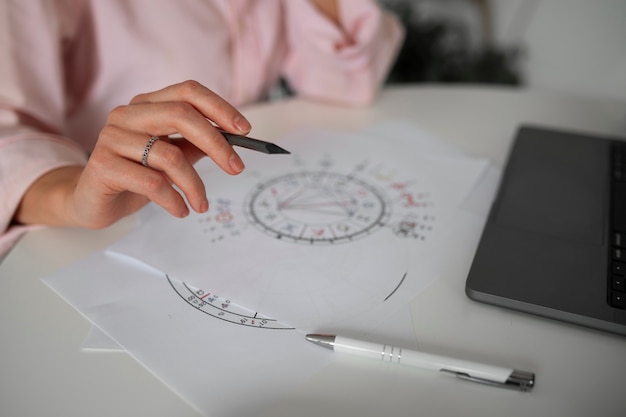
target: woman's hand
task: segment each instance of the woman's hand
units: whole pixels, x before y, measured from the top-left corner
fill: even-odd
[[[173,186],[181,190],[192,209],[203,213],[209,208],[204,184],[192,165],[205,155],[211,157],[227,174],[239,174],[244,168],[244,163],[210,121],[227,131],[238,134],[248,134],[251,125],[236,109],[216,94],[195,81],[187,81],[150,93],[138,95],[127,105],[117,107],[111,112],[85,167],[66,167],[49,172],[34,183],[26,193],[16,213],[15,220],[20,223],[95,228],[105,227],[136,211],[152,200],[176,217],[185,217],[189,212],[185,199]],[[141,162],[150,137],[159,137],[149,149],[145,159],[146,167]],[[167,135],[180,134],[182,138],[173,140]]]

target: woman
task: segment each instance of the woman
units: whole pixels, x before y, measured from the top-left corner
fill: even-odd
[[[54,0],[1,1],[0,5],[0,168],[0,254],[7,251],[19,235],[33,225],[75,226],[90,228],[104,228],[153,201],[175,216],[184,217],[189,213],[188,205],[173,185],[182,191],[191,209],[202,213],[209,208],[205,188],[192,164],[206,155],[225,171],[234,175],[244,170],[244,163],[214,127],[245,135],[252,127],[236,107],[266,98],[273,85],[282,77],[301,96],[350,105],[365,105],[373,101],[398,51],[403,32],[397,20],[369,0]],[[169,139],[168,134],[180,134],[185,139]]]

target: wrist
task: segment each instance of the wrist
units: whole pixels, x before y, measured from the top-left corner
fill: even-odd
[[[21,224],[41,224],[53,226],[79,226],[75,213],[72,196],[83,169],[81,166],[66,166],[47,172],[30,185],[17,208],[12,221]]]

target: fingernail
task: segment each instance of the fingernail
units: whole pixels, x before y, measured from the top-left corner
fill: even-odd
[[[201,203],[199,209],[200,213],[204,213],[208,211],[209,205],[209,203],[207,199],[205,198]]]
[[[233,153],[229,159],[229,163],[231,168],[238,173],[242,171],[245,167],[242,160],[241,159],[236,153]]]
[[[246,134],[251,131],[251,126],[249,122],[243,117],[239,115],[237,115],[234,119],[233,124],[234,122],[235,127],[238,129],[239,133]]]
[[[180,217],[183,218],[188,216],[190,212],[189,213],[189,209],[186,205],[181,212],[181,213]]]

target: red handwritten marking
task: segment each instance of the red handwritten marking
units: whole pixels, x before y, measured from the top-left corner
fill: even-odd
[[[413,196],[409,193],[402,193],[401,196],[405,201],[405,206],[412,207],[419,207],[420,205],[420,203],[416,202]]]

